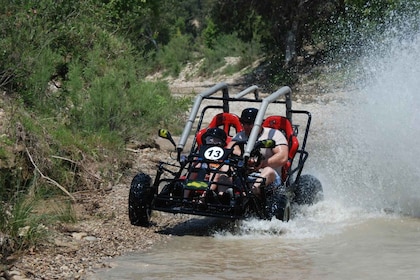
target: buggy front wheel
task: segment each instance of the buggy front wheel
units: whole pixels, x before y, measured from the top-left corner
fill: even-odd
[[[147,227],[150,223],[151,209],[151,205],[153,198],[153,192],[151,186],[151,178],[149,175],[142,173],[138,173],[133,179],[131,183],[129,195],[129,199],[128,203],[129,205],[128,209],[129,213],[129,218],[132,225],[139,226]]]
[[[266,201],[267,205],[267,217],[268,219],[272,219],[274,217],[279,220],[284,222],[288,222],[290,218],[290,202],[288,197],[277,190],[275,190],[272,194],[271,196],[268,196]]]

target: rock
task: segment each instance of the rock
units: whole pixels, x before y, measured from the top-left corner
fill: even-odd
[[[109,192],[112,191],[113,187],[113,186],[109,181],[108,185],[103,187],[103,189],[105,192]]]
[[[77,240],[81,240],[88,235],[86,234],[88,233],[82,232],[73,232],[72,235],[73,238]]]
[[[99,239],[97,237],[93,236],[87,236],[83,238],[84,240],[91,241],[96,241]]]
[[[19,237],[23,237],[27,236],[28,233],[30,229],[30,226],[24,226],[26,227],[19,228],[18,231],[18,235]]]

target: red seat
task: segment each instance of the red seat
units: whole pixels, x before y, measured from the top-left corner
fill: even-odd
[[[202,136],[207,130],[207,128],[204,128],[197,132],[196,137],[196,141],[199,147],[200,146],[202,145]]]
[[[281,116],[268,116],[263,122],[262,126],[276,129],[281,130],[284,134],[288,142],[289,149],[288,162],[283,166],[282,171],[282,177],[283,181],[286,180],[288,173],[293,161],[293,159],[297,151],[299,146],[299,142],[296,135],[295,136],[294,130],[290,121],[290,120],[285,117]]]
[[[237,133],[241,131],[243,129],[240,121],[238,116],[234,114],[230,113],[220,113],[213,117],[213,118],[208,127],[211,128],[218,127],[222,129],[226,132],[227,136],[233,136]],[[231,131],[233,127],[234,131]]]
[[[201,138],[207,129],[208,128],[213,128],[218,127],[224,130],[227,135],[227,139],[226,143],[229,143],[234,135],[239,132],[243,129],[240,121],[238,116],[234,114],[230,113],[227,113],[223,112],[225,113],[220,113],[214,116],[210,123],[208,127],[200,130],[197,134],[196,136],[196,140],[199,146],[203,143]]]

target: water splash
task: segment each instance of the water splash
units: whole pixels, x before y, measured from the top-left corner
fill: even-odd
[[[372,171],[380,181],[385,201],[400,209],[394,209],[410,215],[420,215],[420,190],[419,186],[420,178],[420,149],[418,142],[420,135],[420,97],[419,93],[420,85],[420,32],[413,39],[405,41],[397,40],[390,45],[388,51],[373,55],[365,61],[365,70],[372,79],[361,91],[363,104],[358,108],[361,132],[365,135],[364,142],[371,151]]]
[[[326,200],[313,206],[300,207],[291,221],[286,223],[276,220],[269,221],[253,220],[240,223],[235,230],[217,232],[215,236],[226,238],[240,238],[259,239],[263,238],[310,239],[320,238],[326,235],[338,233],[347,227],[371,219],[385,216],[406,215],[420,217],[420,147],[417,143],[420,136],[420,38],[418,20],[405,19],[403,27],[393,26],[381,36],[382,40],[366,46],[365,55],[358,60],[357,66],[351,69],[349,77],[358,77],[345,83],[354,86],[346,94],[345,100],[326,104],[314,104],[313,119],[321,119],[311,134],[308,147],[310,158],[305,168],[305,172],[316,176],[322,182]]]
[[[359,79],[353,80],[354,90],[348,93],[350,100],[336,110],[333,121],[329,122],[329,137],[326,144],[333,151],[326,160],[324,168],[316,169],[326,177],[326,184],[333,197],[353,206],[360,206],[368,212],[390,210],[405,215],[420,217],[420,158],[420,147],[417,142],[420,137],[420,36],[418,19],[405,19],[403,27],[393,26],[381,36],[383,40],[367,45],[365,55],[358,60],[358,65],[353,69]]]
[[[373,218],[382,217],[385,213],[366,214],[363,209],[356,207],[351,208],[345,207],[339,202],[331,200],[326,200],[313,205],[297,206],[293,208],[294,212],[292,219],[288,222],[284,222],[274,219],[270,221],[258,219],[252,219],[237,222],[235,227],[218,231],[213,235],[217,238],[242,239],[249,239],[280,238],[283,240],[293,240],[316,239],[324,237],[327,235],[338,234],[347,227],[364,222],[368,219]]]

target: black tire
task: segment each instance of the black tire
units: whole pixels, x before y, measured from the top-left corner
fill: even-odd
[[[129,214],[129,218],[132,225],[139,226],[148,227],[150,224],[151,209],[151,205],[153,198],[153,191],[151,187],[151,178],[149,175],[142,173],[138,173],[133,179],[131,183],[129,195],[129,208],[128,206]]]
[[[306,204],[311,205],[323,199],[323,190],[321,182],[315,177],[311,175],[302,175],[299,180],[298,185],[295,190],[295,197],[294,201],[300,205]]]
[[[278,191],[274,191],[273,194],[268,197],[266,202],[267,216],[268,219],[272,219],[274,217],[284,222],[288,222],[290,218],[290,202],[287,196],[283,194],[282,194]]]

